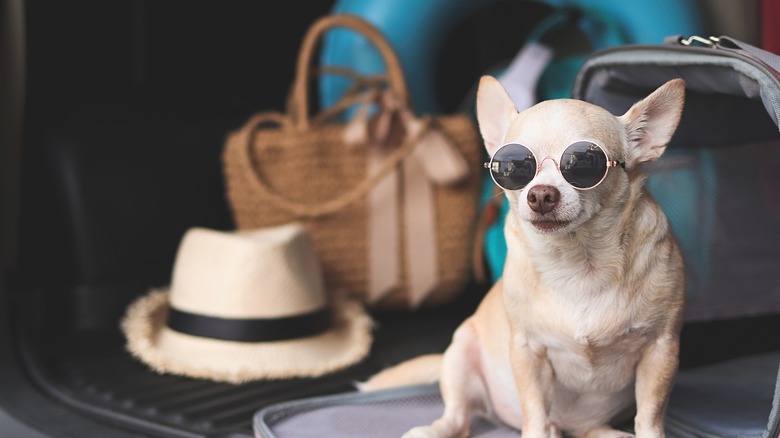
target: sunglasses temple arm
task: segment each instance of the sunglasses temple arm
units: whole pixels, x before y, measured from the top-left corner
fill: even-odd
[[[614,160],[610,160],[607,164],[608,167],[615,167],[619,166],[623,168],[625,168],[625,162],[619,162]]]

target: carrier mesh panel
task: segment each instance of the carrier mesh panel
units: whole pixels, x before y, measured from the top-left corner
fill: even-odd
[[[705,149],[670,148],[662,159],[646,168],[649,174],[648,188],[664,209],[680,244],[685,259],[687,290],[687,320],[706,320],[776,313],[780,312],[780,170],[780,143],[772,141],[743,145]]]
[[[674,67],[644,63],[640,65],[624,65],[595,68],[588,82],[574,94],[617,115],[625,113],[631,105],[649,94],[658,85],[677,76],[686,79],[686,101],[680,124],[668,148],[659,161],[643,165],[649,177],[648,188],[664,209],[683,252],[686,267],[687,321],[717,320],[780,313],[780,161],[780,132],[759,96],[759,83],[725,66],[678,65]]]

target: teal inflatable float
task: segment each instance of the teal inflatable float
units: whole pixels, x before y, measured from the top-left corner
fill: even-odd
[[[419,113],[435,113],[441,111],[434,94],[434,63],[448,37],[459,22],[489,5],[499,3],[499,0],[337,0],[331,12],[358,15],[380,29],[396,49],[406,75],[414,109]],[[559,9],[567,8],[583,11],[585,17],[580,24],[584,33],[589,36],[594,50],[622,43],[660,43],[665,36],[677,34],[703,34],[703,25],[695,0],[663,0],[645,1],[623,0],[515,0],[524,3],[538,3]],[[321,58],[322,65],[345,65],[365,73],[381,73],[384,65],[379,55],[371,45],[360,36],[346,30],[333,30],[325,37]],[[321,81],[321,97],[323,106],[328,106],[338,100],[348,86],[347,80],[327,75]],[[609,27],[608,23],[617,23],[619,33]],[[518,51],[523,43],[518,41]]]

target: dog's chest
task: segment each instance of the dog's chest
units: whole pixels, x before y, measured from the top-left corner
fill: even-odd
[[[525,317],[524,329],[530,340],[541,343],[548,349],[566,349],[583,350],[590,353],[626,343],[641,333],[641,325],[634,318],[634,304],[617,288],[609,288],[596,293],[579,295],[557,291],[551,291],[542,298],[526,303],[526,310],[522,312]]]
[[[550,279],[538,290],[531,291],[523,287],[523,283],[507,284],[505,294],[511,313],[516,320],[515,329],[523,330],[523,337],[534,350],[543,350],[555,371],[556,379],[566,387],[573,389],[589,389],[598,386],[608,391],[619,390],[633,380],[633,370],[641,348],[648,339],[646,327],[637,315],[636,306],[618,283],[610,279],[607,274],[592,272],[587,275],[560,276]]]

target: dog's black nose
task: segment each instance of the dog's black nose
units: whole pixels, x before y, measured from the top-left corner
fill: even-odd
[[[557,188],[547,185],[538,185],[529,189],[527,196],[527,200],[530,207],[536,213],[544,214],[553,210],[560,200],[560,193]]]

